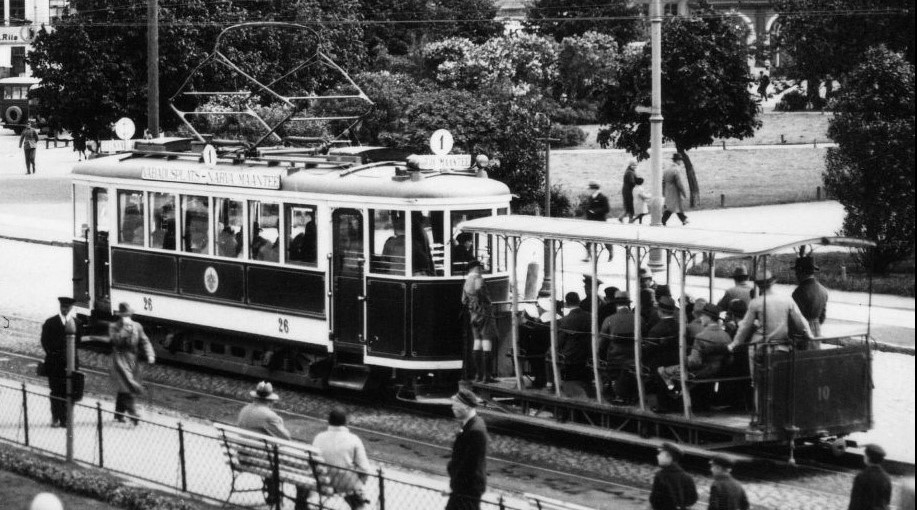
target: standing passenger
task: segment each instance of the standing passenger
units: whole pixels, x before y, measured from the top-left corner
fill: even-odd
[[[474,380],[478,382],[497,382],[492,376],[490,370],[492,346],[492,339],[495,335],[494,314],[493,309],[486,285],[482,275],[483,265],[479,260],[473,260],[468,263],[468,272],[463,286],[462,303],[466,310],[470,320],[473,337],[473,362],[476,375]]]
[[[821,325],[826,321],[826,308],[828,300],[828,291],[817,280],[814,274],[820,270],[809,255],[797,259],[794,268],[798,284],[792,295],[793,299],[806,319],[814,337],[821,337]]]
[[[655,474],[649,499],[652,510],[681,510],[686,509],[695,504],[698,498],[693,479],[680,467],[679,462],[683,454],[682,450],[676,445],[667,441],[658,448],[657,461],[661,469]]]
[[[362,441],[346,427],[347,419],[346,413],[341,408],[335,408],[330,411],[328,418],[328,429],[316,435],[312,445],[321,451],[323,460],[330,466],[345,468],[339,470],[329,469],[329,476],[335,493],[344,494],[344,499],[352,510],[362,510],[368,505],[369,501],[365,496],[363,488],[371,468]]]
[[[746,305],[751,301],[754,289],[754,285],[748,281],[749,277],[747,269],[744,265],[740,265],[734,269],[733,274],[734,286],[726,290],[722,298],[717,302],[717,306],[723,310],[728,310],[733,299],[741,299]]]
[[[776,279],[768,269],[758,273],[755,282],[759,290],[759,295],[753,299],[749,304],[748,310],[744,318],[739,324],[738,330],[733,341],[728,347],[731,352],[738,346],[746,343],[759,344],[763,342],[769,344],[777,344],[776,351],[789,351],[789,346],[796,337],[802,337],[808,340],[812,338],[811,331],[799,308],[793,300],[787,297],[775,294],[772,289]]]
[[[734,464],[733,458],[723,454],[717,454],[710,461],[710,467],[714,480],[710,490],[708,510],[748,510],[750,506],[744,488],[730,475]]]
[[[117,314],[120,318],[109,327],[109,334],[112,351],[112,359],[111,376],[117,392],[115,411],[115,420],[121,422],[125,419],[125,413],[130,416],[131,421],[136,427],[139,416],[136,409],[135,396],[142,393],[144,389],[141,383],[141,368],[139,356],[142,352],[149,364],[153,364],[155,360],[155,353],[142,325],[132,320],[133,311],[128,303],[121,302]]]
[[[481,498],[486,490],[486,460],[488,441],[487,429],[483,419],[476,415],[477,397],[472,391],[461,389],[452,398],[452,410],[455,417],[463,424],[453,444],[452,455],[447,467],[450,478],[450,487],[451,493],[445,510],[479,510]]]
[[[874,444],[868,444],[864,450],[864,459],[865,467],[854,479],[848,510],[884,510],[888,508],[891,500],[892,486],[890,478],[881,465],[884,460],[886,453],[882,447]]]
[[[67,349],[66,340],[68,323],[75,333],[75,341],[77,345],[80,340],[80,336],[77,324],[73,317],[72,312],[75,299],[68,297],[59,297],[59,313],[47,319],[43,324],[40,341],[41,345],[45,352],[44,365],[49,384],[52,427],[66,427],[67,417],[66,389]],[[79,362],[78,357],[75,361],[74,371],[78,369]]]

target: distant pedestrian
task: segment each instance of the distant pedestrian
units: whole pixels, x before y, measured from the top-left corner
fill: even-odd
[[[731,472],[734,465],[734,459],[724,454],[717,454],[710,461],[710,469],[714,479],[710,489],[708,510],[748,510],[750,506],[745,492],[741,485],[732,477]]]
[[[483,264],[478,260],[473,260],[467,264],[467,274],[463,287],[461,300],[465,313],[469,318],[473,339],[472,351],[475,376],[474,380],[478,382],[496,382],[491,373],[491,364],[493,339],[496,335],[495,316],[485,281],[482,276]]]
[[[888,509],[891,501],[892,489],[891,479],[882,466],[886,453],[882,447],[874,444],[868,444],[864,450],[864,459],[865,467],[854,479],[848,510],[883,510]]]
[[[628,163],[623,179],[622,195],[624,206],[624,212],[618,218],[619,222],[623,223],[623,219],[626,215],[630,223],[633,222],[635,214],[635,203],[633,191],[637,183],[636,181],[637,177],[636,175],[637,161],[633,160]]]
[[[483,419],[476,414],[477,396],[468,389],[460,389],[452,398],[452,410],[455,418],[463,424],[453,444],[452,455],[447,468],[450,479],[450,494],[446,510],[479,510],[481,499],[486,489],[486,460],[488,441],[487,429]]]
[[[77,321],[73,318],[73,307],[75,300],[69,297],[59,297],[59,313],[47,319],[42,326],[40,343],[45,352],[44,366],[50,389],[51,427],[64,427],[67,423],[66,383],[67,355],[67,343],[66,339],[69,329],[74,332],[76,345],[80,340],[80,333]],[[76,357],[74,370],[78,369],[79,361]]]
[[[666,441],[658,448],[657,461],[661,469],[655,474],[649,499],[652,510],[682,510],[690,507],[697,502],[698,497],[693,479],[680,467],[679,462],[683,454],[682,450],[676,445]]]
[[[328,465],[346,469],[336,470],[332,468],[327,472],[335,493],[344,494],[344,499],[349,505],[352,510],[361,510],[368,507],[369,502],[364,493],[364,486],[371,468],[362,441],[346,427],[347,421],[347,415],[341,408],[335,408],[330,411],[328,418],[328,428],[315,437],[313,445],[321,451],[323,459]]]
[[[635,181],[635,185],[632,191],[632,198],[635,215],[631,220],[630,223],[637,222],[642,224],[642,220],[649,212],[648,204],[652,196],[646,192],[644,186],[643,188],[644,179],[640,177],[636,177]]]
[[[598,221],[605,222],[610,209],[609,203],[607,198],[600,190],[600,185],[598,181],[594,180],[590,180],[588,185],[590,194],[586,199],[585,212],[585,219],[593,221]],[[611,261],[613,257],[613,245],[605,244],[608,254],[608,260]],[[583,259],[584,262],[589,260],[588,256]]]
[[[814,337],[821,337],[821,325],[826,321],[826,309],[829,295],[826,288],[818,282],[815,275],[819,270],[811,256],[798,257],[795,263],[794,269],[798,285],[791,295],[800,309],[807,322]]]
[[[663,175],[663,181],[664,209],[661,221],[664,227],[672,214],[675,213],[685,226],[688,222],[688,218],[683,211],[683,199],[687,197],[680,175],[680,171],[683,161],[683,156],[677,152],[672,155],[672,163],[665,171]]]
[[[767,99],[768,95],[767,90],[770,83],[770,79],[768,75],[763,72],[765,71],[759,71],[758,86],[758,93],[762,100]]]
[[[78,152],[78,162],[88,158],[86,151],[87,149],[86,136],[83,126],[73,133],[73,151]]]
[[[25,162],[26,166],[26,175],[32,174],[36,173],[35,162],[35,155],[39,140],[39,133],[34,127],[34,121],[29,120],[25,129],[22,131],[19,142],[19,147],[24,149]]]
[[[111,377],[117,392],[115,410],[115,420],[123,423],[127,414],[134,426],[139,423],[139,415],[136,409],[135,395],[143,394],[141,360],[151,364],[155,363],[155,353],[149,339],[145,333],[143,326],[132,319],[133,311],[128,303],[123,302],[119,304],[118,313],[119,319],[109,327],[109,334],[112,351]]]

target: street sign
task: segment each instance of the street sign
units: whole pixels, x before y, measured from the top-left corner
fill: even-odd
[[[637,106],[635,109],[636,112],[642,114],[650,114],[653,112],[652,111],[651,107],[641,106]]]
[[[440,156],[448,154],[452,149],[454,144],[454,140],[450,132],[445,129],[439,129],[433,133],[430,139],[429,145],[433,153]]]
[[[471,165],[471,154],[450,154],[448,155],[414,155],[410,156],[411,160],[417,163],[419,168],[425,170],[441,170],[468,169]]]
[[[202,152],[202,158],[204,163],[207,167],[212,168],[216,166],[217,160],[217,154],[215,149],[211,144],[207,144],[204,148]]]
[[[130,140],[133,136],[135,132],[135,125],[133,121],[127,117],[123,117],[116,122],[114,126],[114,131],[117,137],[122,140]]]

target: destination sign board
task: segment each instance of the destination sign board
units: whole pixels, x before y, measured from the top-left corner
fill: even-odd
[[[100,140],[100,152],[110,153],[130,151],[134,148],[134,140]]]
[[[452,154],[448,155],[412,155],[411,159],[417,163],[420,169],[431,170],[469,169],[471,165],[471,156],[468,154]]]
[[[265,171],[250,169],[225,169],[198,167],[176,167],[142,166],[141,171],[141,179],[195,184],[266,189],[279,189],[281,186],[280,171]]]

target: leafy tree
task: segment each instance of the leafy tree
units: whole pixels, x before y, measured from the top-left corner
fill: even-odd
[[[503,32],[504,28],[502,23],[495,20],[497,9],[494,0],[431,0],[428,5],[430,19],[434,21],[427,26],[427,40],[436,40],[448,37],[467,37],[476,43],[480,43]],[[451,21],[445,24],[440,21]]]
[[[561,41],[558,58],[558,93],[565,95],[570,101],[592,98],[616,80],[620,58],[618,45],[613,37],[607,34],[590,31],[578,36],[568,36]]]
[[[569,0],[533,0],[527,9],[525,24],[527,30],[536,33],[553,37],[558,42],[570,36],[581,35],[590,31],[611,35],[622,46],[641,37],[643,31],[642,22],[638,20],[641,11],[636,3],[623,0],[595,1]]]
[[[885,44],[892,50],[905,52],[907,60],[914,64],[914,21],[913,2],[909,0],[776,0],[774,7],[780,13],[779,28],[774,44],[780,51],[785,51],[791,57],[786,65],[781,66],[781,71],[791,78],[806,80],[813,85],[808,87],[809,96],[817,95],[818,87],[813,86],[829,76],[843,81],[845,75],[854,68],[868,48],[880,44]]]
[[[381,52],[398,56],[408,54],[409,50],[418,43],[417,39],[421,33],[418,29],[418,25],[406,22],[426,18],[427,4],[425,0],[361,0],[361,16],[367,23],[364,27],[364,40],[366,46],[374,58]]]
[[[662,33],[662,86],[663,140],[674,142],[677,151],[683,156],[690,190],[690,205],[695,206],[699,198],[699,187],[694,167],[686,152],[697,147],[711,144],[715,138],[744,138],[752,135],[761,123],[757,119],[758,105],[748,92],[751,81],[746,61],[748,49],[729,18],[721,17],[703,6],[689,17],[671,17],[664,21]],[[636,113],[636,107],[651,105],[651,48],[649,44],[640,49],[625,53],[617,79],[604,90],[604,101],[599,110],[599,121],[609,126],[599,133],[599,142],[604,146],[611,144],[628,151],[642,159],[647,158],[650,145],[650,124],[648,115]]]
[[[883,47],[876,47],[866,52],[860,65],[850,74],[847,84],[835,101],[835,115],[829,124],[828,134],[839,146],[828,150],[823,178],[827,190],[843,204],[846,214],[842,230],[845,234],[869,239],[878,243],[876,248],[864,251],[864,266],[875,272],[885,272],[890,265],[909,256],[914,251],[915,197],[915,98],[914,65],[907,62],[906,58]]]

